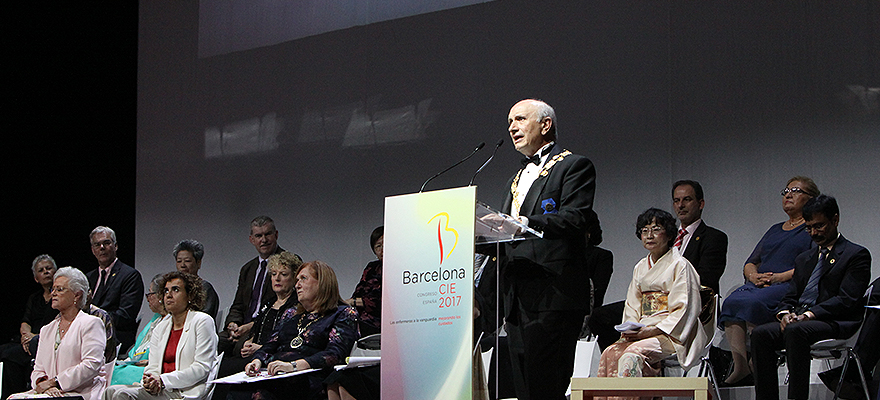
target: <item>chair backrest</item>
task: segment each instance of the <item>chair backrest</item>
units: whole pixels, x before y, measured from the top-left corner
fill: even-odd
[[[205,389],[202,394],[199,398],[194,400],[204,400],[213,398],[214,383],[210,383],[216,379],[219,372],[220,365],[222,360],[225,353],[221,353],[216,355],[210,372],[207,378],[206,383]]]
[[[352,349],[350,356],[355,357],[374,357],[381,356],[381,332],[376,334],[370,335],[357,340]]]
[[[870,297],[873,290],[873,285],[870,285],[863,296],[864,312],[858,328],[853,335],[845,339],[827,339],[818,341],[811,346],[811,357],[819,359],[826,358],[839,358],[839,354],[833,351],[841,349],[845,347],[853,347],[858,339],[869,310],[868,306],[870,301]]]
[[[110,382],[111,382],[114,370],[116,364],[116,360],[118,357],[121,347],[121,343],[117,343],[113,358],[113,359],[105,363],[104,368],[104,375],[105,379],[104,388],[105,389],[110,386]]]

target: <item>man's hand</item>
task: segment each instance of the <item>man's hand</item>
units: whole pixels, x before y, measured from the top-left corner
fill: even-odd
[[[234,338],[237,339],[245,338],[249,336],[251,330],[254,324],[253,322],[249,322],[249,323],[242,325],[238,326],[234,334]]]
[[[784,331],[787,326],[788,325],[792,322],[794,321],[794,314],[792,313],[785,313],[780,320],[780,325],[781,331],[785,332]]]
[[[234,322],[230,322],[227,326],[226,329],[229,334],[233,339],[238,338],[234,335],[236,335],[236,331],[238,330],[238,324]]]

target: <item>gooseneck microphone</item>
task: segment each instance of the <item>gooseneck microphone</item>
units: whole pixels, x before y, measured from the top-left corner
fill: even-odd
[[[476,177],[491,161],[494,157],[499,147],[503,144],[504,140],[503,139],[499,139],[495,146],[495,147],[492,154],[482,165],[474,174],[468,185],[468,186],[472,186]]]
[[[457,166],[472,157],[474,154],[485,146],[485,142],[481,142],[472,152],[472,153],[463,159],[454,164],[440,172],[436,174],[424,182],[422,186],[419,191],[419,193],[423,192],[427,184],[432,180],[438,177],[444,173]]]

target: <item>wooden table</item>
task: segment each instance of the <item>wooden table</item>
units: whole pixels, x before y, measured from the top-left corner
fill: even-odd
[[[572,378],[571,387],[571,400],[591,399],[595,396],[663,396],[692,397],[696,400],[709,400],[709,380],[705,377],[690,378],[680,377],[661,377],[627,378],[612,377],[608,378],[588,377],[590,378]]]

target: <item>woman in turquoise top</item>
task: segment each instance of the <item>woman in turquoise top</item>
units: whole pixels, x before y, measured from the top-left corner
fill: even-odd
[[[159,286],[159,280],[163,274],[158,274],[151,281],[145,296],[150,309],[154,314],[150,321],[141,331],[138,336],[134,345],[130,351],[126,360],[117,362],[120,364],[114,367],[110,385],[130,385],[142,382],[144,370],[147,364],[149,353],[149,347],[151,334],[154,328],[167,314],[166,310],[161,302]]]

